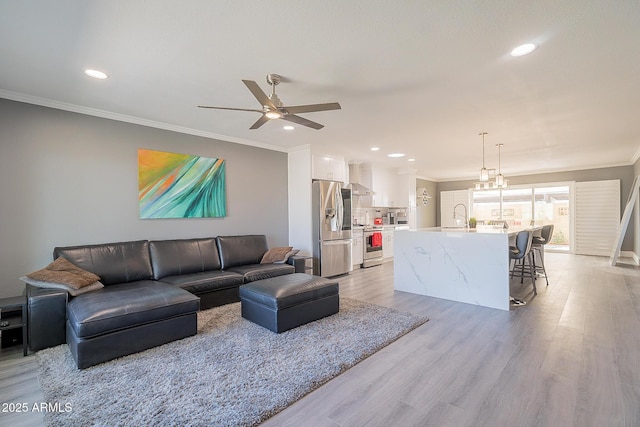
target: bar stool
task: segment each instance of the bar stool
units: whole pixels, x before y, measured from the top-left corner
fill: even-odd
[[[533,258],[534,266],[535,273],[540,272],[544,275],[547,287],[549,285],[546,270],[544,264],[544,246],[549,243],[552,237],[554,229],[554,225],[553,224],[549,225],[542,226],[541,235],[539,236],[534,236],[532,240]],[[539,265],[536,262],[535,254],[536,252],[540,254],[539,259],[540,260]]]
[[[511,269],[511,279],[515,276],[521,278],[521,282],[522,284],[528,269],[528,275],[531,279],[533,288],[534,295],[537,295],[535,271],[534,270],[534,263],[531,250],[533,234],[530,230],[519,231],[516,237],[516,246],[510,246],[509,256],[510,260],[513,260],[513,266]],[[528,259],[528,263],[524,261]]]

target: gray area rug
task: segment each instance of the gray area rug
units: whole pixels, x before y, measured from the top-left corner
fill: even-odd
[[[277,335],[242,318],[240,312],[240,302],[200,312],[198,316],[198,335],[82,370],[76,368],[68,347],[64,345],[40,351],[36,355],[39,367],[38,375],[46,402],[59,402],[61,407],[69,403],[72,410],[46,413],[47,425],[100,426],[251,426],[267,419],[326,382],[428,320],[419,316],[376,305],[342,297],[338,314],[320,320]]]

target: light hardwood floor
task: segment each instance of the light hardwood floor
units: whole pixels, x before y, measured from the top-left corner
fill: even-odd
[[[640,426],[640,268],[628,265],[609,266],[607,258],[547,253],[546,260],[550,286],[538,281],[538,295],[533,297],[530,283],[511,282],[511,294],[529,303],[508,312],[393,291],[393,263],[388,262],[381,266],[358,270],[339,279],[341,295],[428,316],[431,320],[370,357],[265,422],[264,426],[460,426]],[[2,402],[38,402],[43,400],[37,381],[33,355],[22,359],[20,349],[0,352],[0,393]],[[41,414],[0,414],[0,425],[35,426],[43,424]]]

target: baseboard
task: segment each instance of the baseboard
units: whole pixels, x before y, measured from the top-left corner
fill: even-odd
[[[632,259],[634,264],[636,265],[640,265],[640,257],[635,252],[631,251],[621,251],[620,254],[620,258],[628,258]]]

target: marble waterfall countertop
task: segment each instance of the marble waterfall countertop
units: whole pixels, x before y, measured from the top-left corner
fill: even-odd
[[[394,289],[429,296],[505,310],[509,310],[509,258],[508,254],[509,236],[517,234],[517,230],[507,230],[500,228],[442,228],[438,227],[413,230],[395,230],[394,235]]]

